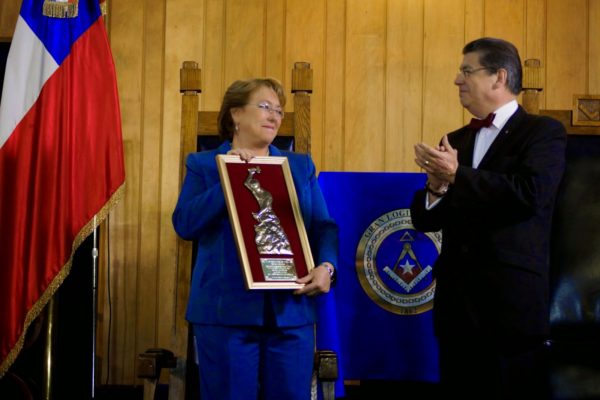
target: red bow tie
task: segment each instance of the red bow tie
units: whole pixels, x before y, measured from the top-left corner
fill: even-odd
[[[489,127],[491,126],[494,119],[495,115],[494,113],[490,113],[485,119],[480,119],[472,118],[470,123],[469,123],[468,127],[476,131],[483,127]]]

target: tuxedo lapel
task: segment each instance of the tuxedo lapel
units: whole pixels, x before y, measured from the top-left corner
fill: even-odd
[[[493,158],[495,154],[503,152],[503,145],[507,140],[512,131],[518,130],[521,123],[526,114],[523,108],[520,105],[516,112],[511,116],[502,129],[482,159],[479,165],[479,168],[484,168],[487,162],[490,162]]]
[[[471,128],[465,128],[464,142],[457,146],[458,154],[458,161],[460,165],[466,165],[471,166],[472,164],[474,149],[476,133]]]

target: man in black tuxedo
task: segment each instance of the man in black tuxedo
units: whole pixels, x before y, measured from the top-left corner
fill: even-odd
[[[520,57],[514,45],[501,39],[481,38],[468,43],[463,50],[463,60],[454,82],[458,87],[461,104],[475,117],[472,123],[446,135],[435,148],[421,142],[415,145],[415,161],[428,175],[427,187],[416,192],[411,207],[412,222],[417,230],[426,232],[442,230],[442,249],[434,267],[436,290],[433,309],[435,330],[439,342],[441,379],[444,395],[454,394],[463,399],[541,399],[550,396],[545,373],[544,342],[549,332],[549,249],[551,222],[556,195],[565,167],[566,132],[561,123],[551,118],[528,114],[516,101],[521,89],[522,71]]]

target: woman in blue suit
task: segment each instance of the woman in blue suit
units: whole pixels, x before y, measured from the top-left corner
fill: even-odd
[[[218,120],[219,132],[224,141],[217,149],[190,154],[186,162],[186,177],[172,218],[175,231],[184,239],[197,241],[198,247],[186,317],[193,326],[200,368],[200,390],[202,400],[310,399],[314,349],[314,325],[316,321],[315,296],[329,291],[337,262],[337,225],[330,216],[316,178],[315,166],[309,155],[281,151],[272,145],[284,116],[285,95],[280,83],[272,79],[251,79],[232,83],[225,93]],[[284,156],[288,159],[316,267],[296,281],[304,286],[296,290],[246,290],[215,158],[217,154],[237,155],[246,162],[257,156]]]

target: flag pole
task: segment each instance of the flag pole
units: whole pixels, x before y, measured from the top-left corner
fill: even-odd
[[[44,356],[45,360],[43,370],[43,396],[44,400],[50,400],[52,397],[52,367],[54,353],[55,337],[54,331],[55,331],[57,309],[54,296],[52,296],[47,305],[46,310],[46,341],[44,351]]]
[[[92,289],[92,349],[91,388],[91,398],[95,399],[95,377],[96,355],[96,335],[97,303],[97,281],[98,267],[97,260],[98,256],[97,235],[97,216],[94,214],[93,226],[94,224],[93,238],[92,261],[93,266]]]

